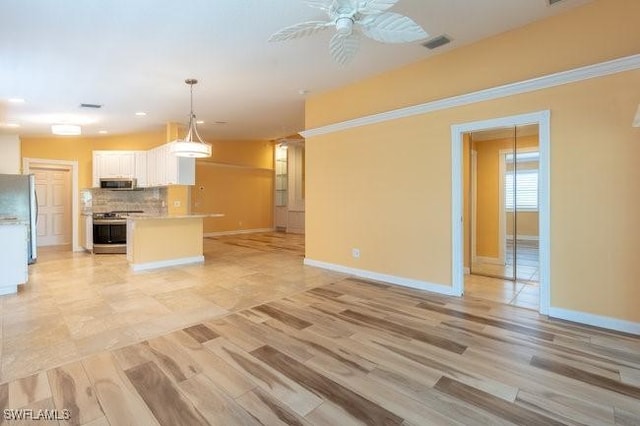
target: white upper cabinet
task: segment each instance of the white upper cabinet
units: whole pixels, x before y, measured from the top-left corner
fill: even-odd
[[[147,151],[93,151],[93,187],[99,187],[99,178],[136,178],[138,187],[148,187],[172,185],[195,185],[195,159],[175,156],[170,150],[170,144],[165,144]]]
[[[138,187],[145,187],[149,186],[148,180],[147,159],[147,151],[134,151],[135,165],[135,171],[134,176],[136,179]]]
[[[93,187],[99,187],[99,178],[135,178],[135,166],[136,164],[134,151],[93,151]]]

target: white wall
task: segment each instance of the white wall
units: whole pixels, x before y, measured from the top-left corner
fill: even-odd
[[[18,135],[0,135],[0,174],[19,174],[20,172],[21,153],[20,140]]]

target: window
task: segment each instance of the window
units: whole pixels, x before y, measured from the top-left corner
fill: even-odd
[[[539,152],[528,152],[526,153],[518,153],[517,158],[517,166],[515,174],[515,185],[514,187],[513,154],[506,154],[505,159],[507,168],[504,177],[505,210],[514,211],[514,200],[518,210],[538,210],[538,166],[539,168],[538,158]],[[514,199],[514,190],[517,192]]]

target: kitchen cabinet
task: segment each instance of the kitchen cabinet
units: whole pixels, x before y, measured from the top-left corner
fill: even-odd
[[[99,187],[100,178],[135,178],[139,187],[148,187],[174,185],[195,185],[195,159],[175,156],[171,151],[169,143],[146,151],[93,151],[93,187]]]
[[[99,187],[100,178],[135,178],[135,173],[136,160],[134,151],[93,151],[93,187]]]
[[[81,243],[83,248],[91,253],[93,249],[93,220],[91,214],[87,215],[81,215],[82,221],[82,230],[81,237],[82,235]]]
[[[148,179],[147,158],[148,154],[147,151],[135,151],[134,154],[135,167],[134,168],[134,177],[136,178],[137,186],[140,187],[148,187]]]
[[[0,278],[0,295],[16,293],[18,285],[26,283],[28,279],[28,226],[20,222],[7,223],[0,223],[0,240],[2,243],[0,246]]]
[[[170,149],[171,144],[165,144],[147,151],[147,177],[149,186],[184,185],[195,185],[195,159],[189,158],[178,157],[173,154]]]

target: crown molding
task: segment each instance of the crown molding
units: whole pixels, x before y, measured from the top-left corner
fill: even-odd
[[[417,105],[398,109],[345,121],[303,131],[298,133],[305,138],[329,134],[349,129],[423,114],[471,104],[484,101],[492,100],[554,87],[633,70],[640,69],[640,54],[638,54],[613,60],[522,81],[499,86]]]

